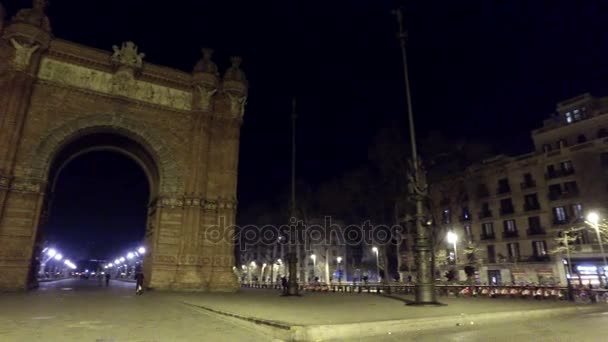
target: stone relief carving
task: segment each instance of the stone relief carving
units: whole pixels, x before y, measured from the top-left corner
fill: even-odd
[[[208,111],[210,108],[211,102],[211,98],[216,94],[217,90],[217,88],[210,88],[197,85],[196,88],[198,92],[199,96],[199,105],[200,109],[204,111]]]
[[[245,105],[246,105],[247,96],[241,96],[241,97],[234,95],[230,93],[227,93],[230,103],[230,113],[233,117],[242,118],[244,114]]]
[[[13,38],[11,38],[10,41],[12,45],[15,49],[15,53],[13,61],[13,66],[18,70],[26,70],[30,63],[31,58],[33,53],[41,47],[37,44],[32,44],[24,43],[22,44]]]
[[[181,110],[191,110],[192,94],[189,92],[171,88],[134,79],[130,76],[128,72],[118,72],[114,75],[110,73],[91,69],[85,67],[64,62],[48,58],[43,58],[38,77],[43,80],[56,82],[61,84],[111,95],[119,94],[133,99],[157,105],[165,106]]]
[[[143,53],[138,53],[138,48],[132,41],[128,41],[123,43],[121,47],[114,45],[113,48],[114,53],[111,57],[111,62],[118,65],[122,65],[133,68],[138,69],[143,68],[143,59],[146,55]]]
[[[16,191],[23,192],[40,193],[42,189],[42,186],[40,182],[35,180],[27,179],[16,179],[12,182],[11,187],[11,189]]]

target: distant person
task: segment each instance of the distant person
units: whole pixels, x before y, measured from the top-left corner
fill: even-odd
[[[135,276],[136,284],[136,294],[139,295],[143,294],[143,284],[144,276],[142,272],[138,272]]]
[[[106,286],[109,286],[111,276],[109,272],[107,273],[105,273],[105,280]]]
[[[288,293],[288,282],[286,277],[284,275],[281,279],[282,289],[283,287],[283,293],[286,294]]]

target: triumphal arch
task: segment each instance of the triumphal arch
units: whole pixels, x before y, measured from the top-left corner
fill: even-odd
[[[137,162],[146,173],[151,187],[145,243],[149,252],[144,261],[144,275],[150,288],[205,291],[235,291],[238,285],[234,270],[234,244],[230,238],[236,210],[236,184],[240,131],[248,89],[245,75],[240,67],[241,58],[233,57],[231,66],[221,74],[212,60],[212,50],[204,50],[200,59],[189,73],[145,62],[144,55],[132,41],[118,44],[109,51],[102,51],[53,37],[49,19],[45,13],[46,0],[34,0],[31,8],[21,10],[9,20],[0,4],[0,289],[27,289],[35,284],[36,255],[57,175],[65,164],[80,154],[101,149],[123,153]]]

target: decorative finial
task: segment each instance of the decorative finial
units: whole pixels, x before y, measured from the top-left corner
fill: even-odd
[[[242,58],[239,56],[233,56],[230,58],[232,65],[233,66],[231,67],[239,69],[242,62]]]
[[[48,1],[46,0],[33,0],[33,3],[32,8],[39,11],[44,12],[48,6]]]
[[[214,52],[214,49],[210,48],[202,48],[201,51],[203,55],[203,60],[208,61],[210,61]]]
[[[217,66],[212,60],[214,50],[210,48],[202,48],[201,51],[203,56],[196,64],[193,70],[196,73],[204,73],[211,74],[217,77],[219,74]]]

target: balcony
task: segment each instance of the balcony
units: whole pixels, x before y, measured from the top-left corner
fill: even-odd
[[[574,188],[567,191],[561,192],[550,192],[548,195],[548,199],[551,201],[574,198],[580,195],[578,188]]]
[[[523,259],[522,261],[533,262],[547,262],[551,261],[551,259],[550,255],[533,255]]]
[[[529,236],[542,235],[546,234],[546,231],[541,227],[535,227],[533,228],[528,228],[526,231],[527,235]]]
[[[567,219],[563,220],[554,219],[553,221],[553,225],[565,225],[570,223],[571,222]]]
[[[482,211],[478,213],[479,220],[480,219],[488,218],[492,217],[492,211],[490,210],[485,210],[487,211]]]
[[[536,181],[534,180],[530,180],[532,181],[528,181],[520,183],[520,188],[523,190],[531,189],[536,187]]]
[[[514,209],[511,205],[511,207],[505,207],[500,209],[500,215],[502,216],[507,215],[514,214]]]
[[[507,238],[518,238],[519,236],[518,231],[516,230],[514,231],[503,231],[502,233],[502,237],[506,239]]]
[[[485,188],[481,188],[477,190],[476,194],[479,199],[485,198],[490,196],[489,190]]]
[[[562,170],[561,168],[560,170],[556,170],[549,172],[548,171],[545,175],[545,179],[549,180],[561,177],[563,177],[575,174],[575,173],[574,169]]]
[[[511,192],[510,186],[508,185],[504,185],[506,186],[500,186],[498,187],[496,192],[500,195],[501,194],[506,194]]]
[[[492,231],[492,233],[484,233],[480,234],[480,240],[491,240],[495,239],[495,235]]]
[[[540,205],[537,201],[537,203],[525,203],[524,206],[524,211],[529,211],[540,210]]]
[[[471,216],[467,214],[468,215],[463,215],[459,216],[459,221],[462,222],[467,222],[471,221]]]

